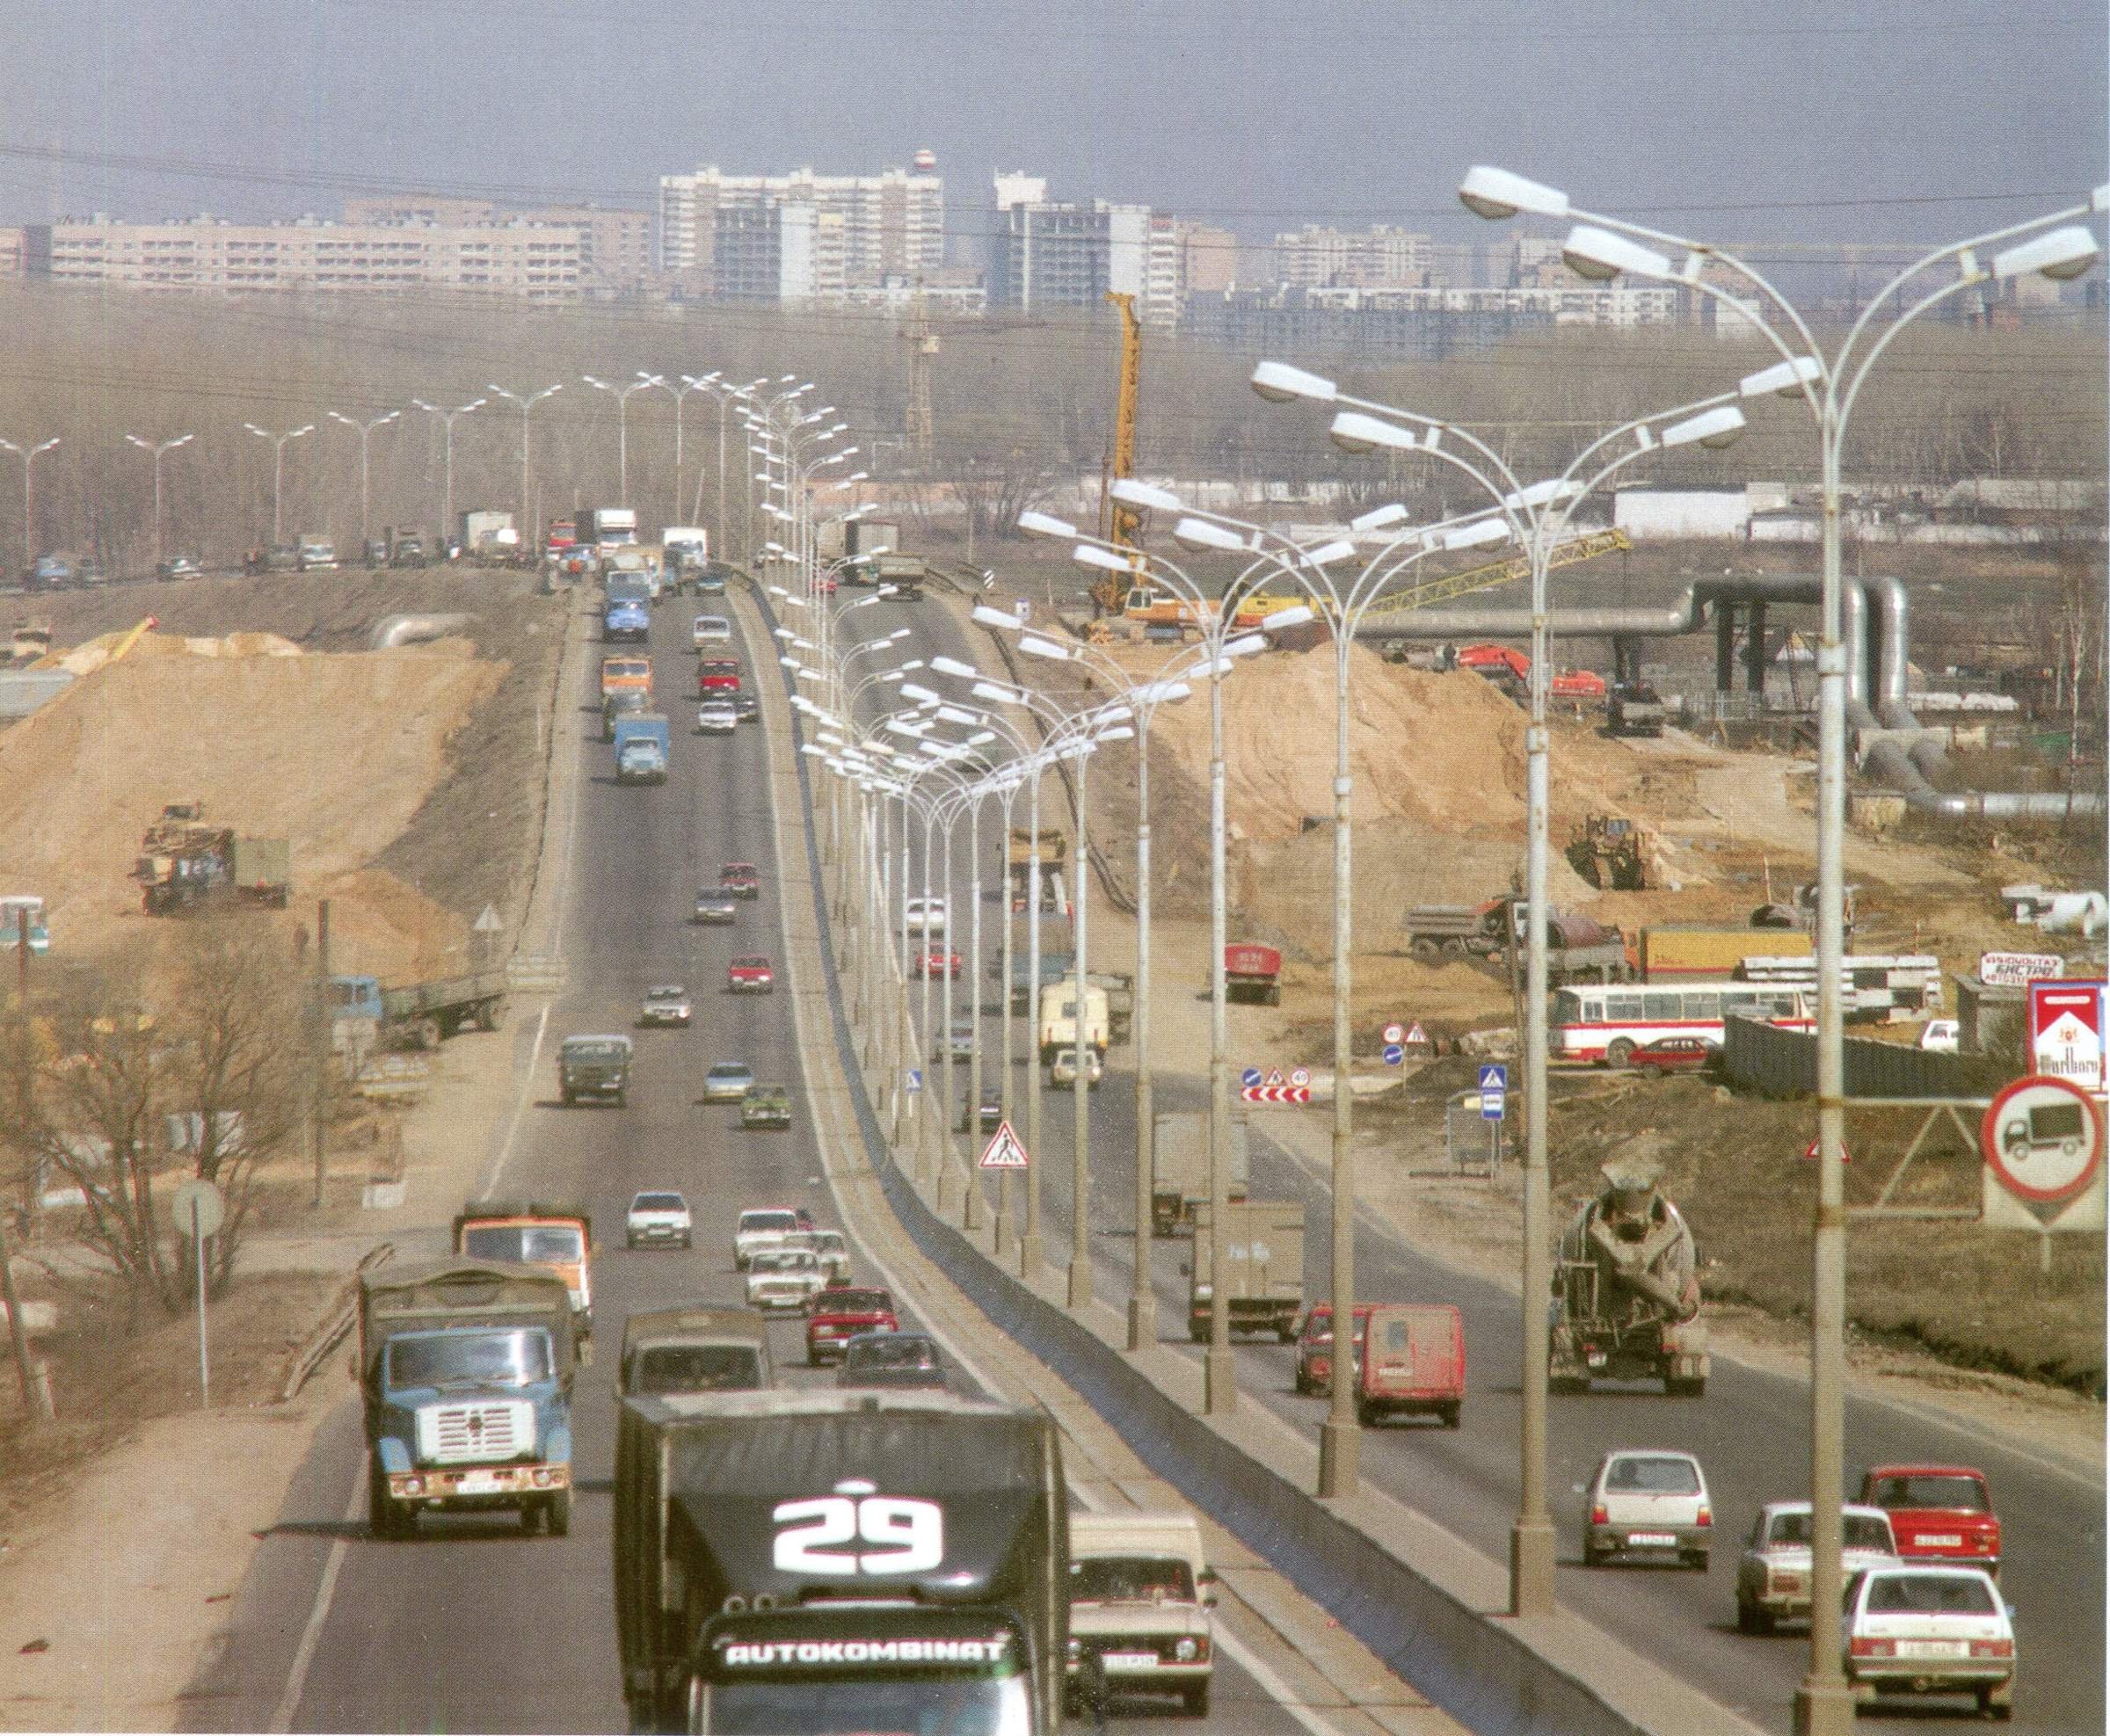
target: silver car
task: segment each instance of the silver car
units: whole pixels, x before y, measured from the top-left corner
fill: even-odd
[[[688,1027],[692,1018],[692,1007],[687,990],[680,984],[664,984],[649,988],[644,996],[639,1013],[639,1024],[648,1027]]]
[[[1736,1593],[1737,1626],[1744,1633],[1770,1633],[1780,1620],[1808,1620],[1811,1608],[1812,1506],[1807,1500],[1770,1502],[1759,1510],[1738,1562]],[[1888,1515],[1880,1507],[1849,1504],[1842,1508],[1843,1572],[1845,1581],[1871,1567],[1898,1565],[1899,1557]]]
[[[737,732],[738,722],[738,713],[731,701],[713,701],[700,705],[697,715],[697,730],[701,734],[732,734]]]
[[[751,1067],[740,1062],[719,1062],[712,1064],[704,1077],[702,1096],[706,1102],[739,1101],[755,1081]]]
[[[1620,1555],[1668,1558],[1704,1573],[1709,1563],[1712,1536],[1712,1502],[1698,1459],[1682,1451],[1641,1449],[1609,1452],[1600,1462],[1589,1485],[1580,1486],[1584,1497],[1583,1563],[1591,1567]]]

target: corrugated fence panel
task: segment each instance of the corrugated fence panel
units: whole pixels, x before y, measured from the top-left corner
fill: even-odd
[[[1845,1090],[1848,1097],[1939,1098],[1971,1096],[1975,1084],[1965,1057],[1850,1037],[1844,1042]],[[1774,1097],[1815,1094],[1817,1041],[1814,1035],[1733,1017],[1727,1021],[1722,1070],[1730,1081]]]
[[[67,671],[0,672],[0,719],[17,719],[26,716],[72,684],[76,677]]]

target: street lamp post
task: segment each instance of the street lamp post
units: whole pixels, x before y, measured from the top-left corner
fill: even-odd
[[[520,534],[524,540],[521,547],[541,548],[542,534],[533,525],[531,490],[529,413],[536,403],[564,389],[561,381],[534,393],[518,394],[492,383],[486,386],[491,394],[517,406],[520,413]]]
[[[311,424],[280,433],[273,433],[251,423],[244,422],[244,429],[273,443],[274,447],[273,544],[276,547],[282,544],[282,478],[284,449],[289,442],[314,432],[315,425]]]
[[[156,568],[157,572],[164,559],[163,532],[163,477],[162,461],[166,454],[189,442],[195,435],[190,434],[156,443],[128,433],[125,437],[127,442],[150,454],[153,461],[154,503],[154,546]]]
[[[629,398],[637,392],[665,386],[664,377],[640,369],[635,381],[621,385],[608,382],[590,374],[583,375],[584,382],[594,388],[610,392],[618,403],[619,421],[619,505],[627,507],[629,504],[627,486],[627,405]]]
[[[455,520],[454,493],[454,424],[457,418],[480,409],[487,400],[480,398],[450,410],[421,399],[412,399],[412,405],[434,416],[442,425],[444,431],[444,486],[442,522],[440,532],[442,552],[454,532]]]
[[[364,423],[333,410],[324,412],[330,418],[351,428],[359,435],[360,446],[361,554],[363,558],[365,543],[370,536],[370,495],[368,454],[368,442],[371,432],[382,426],[397,420],[401,412],[395,410]]]
[[[1478,215],[1500,219],[1522,212],[1578,222],[1564,243],[1564,258],[1584,276],[1604,280],[1624,272],[1684,285],[1726,307],[1772,344],[1781,361],[1746,381],[1805,400],[1817,426],[1822,495],[1823,591],[1818,675],[1819,758],[1817,838],[1818,1190],[1813,1224],[1810,1415],[1813,1618],[1808,1670],[1797,1690],[1794,1718],[1798,1732],[1842,1736],[1853,1726],[1853,1703],[1840,1656],[1844,1413],[1845,1215],[1843,1182],[1844,1086],[1842,973],[1844,948],[1844,841],[1846,769],[1846,669],[1840,536],[1841,450],[1853,403],[1870,371],[1906,323],[1954,294],[1986,283],[2041,272],[2055,280],[2079,275],[2099,258],[2099,244],[2076,220],[2099,216],[2110,205],[2110,187],[2098,188],[2085,202],[1926,252],[1872,295],[1832,356],[1825,358],[1806,322],[1781,293],[1748,263],[1712,245],[1575,207],[1562,192],[1484,164],[1471,169],[1459,188],[1461,200]],[[1754,294],[1750,301],[1711,282],[1704,273],[1710,261],[1732,271]],[[1924,274],[1952,263],[1958,275],[1929,289]],[[1680,265],[1658,249],[1667,245],[1687,254]]]

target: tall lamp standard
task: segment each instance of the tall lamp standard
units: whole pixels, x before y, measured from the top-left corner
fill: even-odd
[[[627,406],[629,396],[639,391],[664,387],[666,383],[662,376],[640,369],[632,381],[619,386],[589,374],[582,376],[584,382],[596,389],[609,391],[618,403],[619,441],[619,505],[627,507],[629,504],[627,486]]]
[[[1819,762],[1817,836],[1818,1114],[1819,1187],[1813,1228],[1811,1339],[1812,1619],[1808,1668],[1796,1692],[1796,1730],[1841,1736],[1853,1726],[1853,1704],[1841,1666],[1838,1614],[1843,1592],[1841,1496],[1844,1473],[1845,1259],[1843,1131],[1845,1093],[1841,976],[1844,955],[1844,840],[1846,766],[1846,684],[1840,528],[1841,453],[1852,407],[1870,371],[1907,323],[1957,293],[2039,272],[2055,280],[2081,275],[2100,257],[2096,237],[2078,222],[2110,210],[2110,185],[2062,210],[1929,251],[1874,294],[1830,358],[1790,301],[1747,262],[1713,245],[1575,207],[1563,192],[1490,166],[1473,166],[1460,183],[1460,201],[1480,216],[1502,220],[1521,212],[1576,223],[1563,245],[1570,267],[1600,281],[1624,273],[1681,284],[1715,301],[1765,337],[1782,360],[1758,377],[1786,396],[1801,396],[1817,426],[1822,493],[1823,603],[1818,671]],[[1732,272],[1748,289],[1742,296],[1707,280],[1710,262]],[[1955,276],[1931,284],[1931,273],[1949,265]],[[1686,258],[1675,265],[1661,247],[1682,250]]]
[[[245,421],[242,425],[249,432],[273,444],[274,448],[273,543],[274,547],[282,544],[282,482],[284,449],[288,443],[314,432],[315,425],[311,424],[280,433],[273,433]]]
[[[334,410],[324,412],[328,418],[351,428],[360,436],[360,536],[362,549],[370,534],[370,494],[368,455],[368,440],[373,431],[399,418],[400,411],[392,410],[382,416],[363,423]]]
[[[486,386],[491,394],[517,406],[520,413],[520,533],[524,540],[521,547],[540,549],[542,537],[532,523],[533,505],[531,487],[529,413],[536,404],[564,389],[561,381],[530,394],[517,394],[492,383]]]
[[[444,483],[442,523],[440,531],[442,548],[455,534],[454,480],[454,426],[455,420],[483,407],[486,400],[480,398],[449,410],[421,399],[412,399],[412,405],[435,416],[444,429]]]
[[[155,561],[157,572],[164,559],[163,528],[163,481],[162,461],[166,454],[189,442],[195,435],[188,434],[157,443],[150,442],[128,432],[125,437],[127,442],[151,454],[153,461],[154,502],[154,538]]]
[[[1660,449],[1692,444],[1721,447],[1736,439],[1745,423],[1732,401],[1770,390],[1758,376],[1747,377],[1735,390],[1623,423],[1589,444],[1558,477],[1525,487],[1486,440],[1454,425],[1342,394],[1333,382],[1278,363],[1262,362],[1252,376],[1255,390],[1273,403],[1301,398],[1357,407],[1335,418],[1332,437],[1350,451],[1415,450],[1460,469],[1486,490],[1529,550],[1532,596],[1532,720],[1527,734],[1527,949],[1524,1199],[1522,1253],[1523,1326],[1519,1513],[1511,1535],[1511,1610],[1518,1616],[1546,1613],[1553,1608],[1553,1533],[1546,1499],[1548,1321],[1538,1301],[1550,1289],[1550,1195],[1546,1129],[1547,1021],[1546,870],[1548,858],[1550,643],[1548,577],[1553,549],[1579,501],[1626,465]],[[1630,436],[1633,445],[1582,482],[1593,462]]]
[[[23,459],[24,489],[24,568],[26,574],[34,565],[33,462],[36,458],[62,444],[62,437],[52,437],[39,444],[27,447],[0,439],[0,448],[15,454]]]

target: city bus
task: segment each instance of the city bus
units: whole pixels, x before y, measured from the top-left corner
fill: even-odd
[[[1731,1015],[1764,1021],[1778,1027],[1807,1030],[1815,1028],[1815,991],[1794,985],[1718,982],[1663,986],[1649,984],[1577,984],[1555,991],[1550,1011],[1549,1057],[1556,1062],[1627,1066],[1636,1050],[1665,1037],[1698,1037],[1720,1048],[1725,1041],[1725,1018]]]

